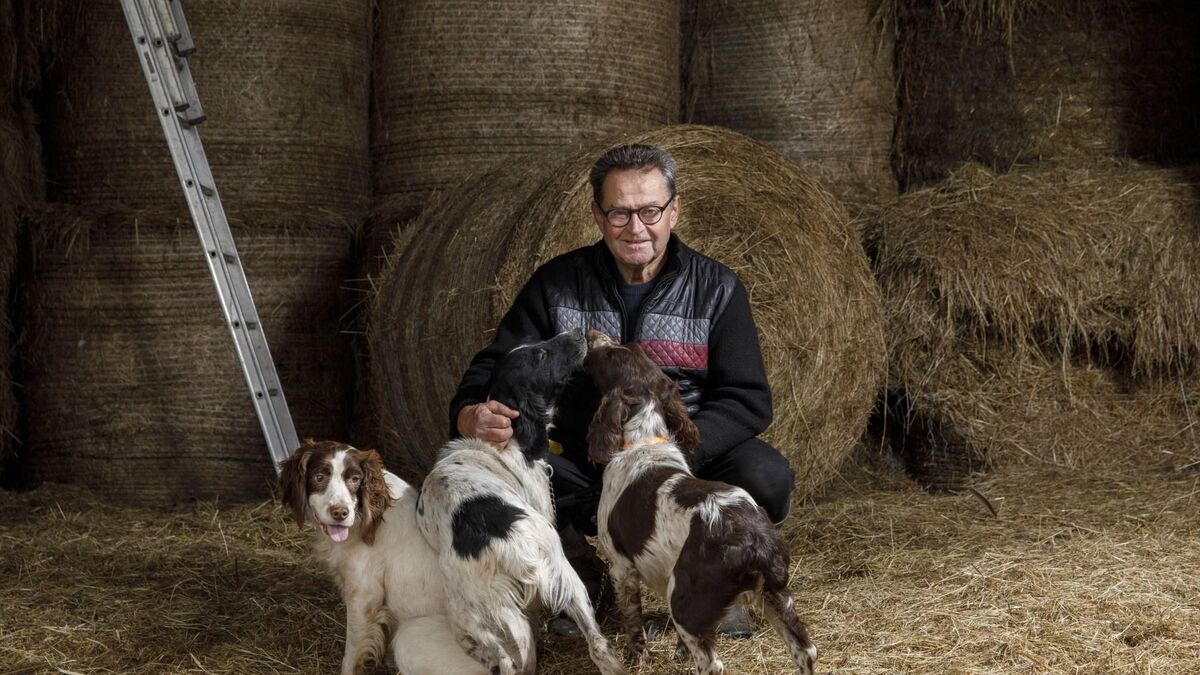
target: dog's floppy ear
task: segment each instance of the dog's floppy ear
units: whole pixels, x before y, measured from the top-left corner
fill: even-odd
[[[283,505],[291,509],[293,517],[297,523],[303,524],[307,498],[307,465],[311,456],[314,443],[312,439],[306,438],[302,446],[296,449],[281,465],[281,472],[278,480],[280,500]]]
[[[664,376],[655,383],[655,395],[660,404],[667,427],[677,446],[686,454],[692,454],[699,446],[699,433],[697,428],[690,418],[679,394],[675,382],[668,377]]]
[[[611,460],[612,456],[621,450],[623,441],[623,427],[628,414],[629,408],[620,391],[616,390],[605,394],[589,425],[587,435],[589,460],[600,465],[606,464]]]
[[[549,451],[549,440],[545,426],[545,422],[541,420],[536,409],[532,406],[522,406],[519,410],[519,416],[512,420],[513,438],[518,444],[523,454],[528,458],[544,457]]]
[[[381,458],[376,450],[371,449],[364,451],[358,451],[363,475],[359,488],[359,497],[361,501],[364,521],[362,535],[364,543],[373,545],[376,529],[383,518],[383,514],[393,501],[384,476],[384,466]]]

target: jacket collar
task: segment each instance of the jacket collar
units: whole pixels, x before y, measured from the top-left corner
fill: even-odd
[[[692,254],[692,250],[684,244],[673,231],[669,237],[664,264],[655,279],[656,281],[665,275],[681,270],[689,260]],[[607,273],[614,284],[620,278],[614,257],[602,238],[592,246],[594,258],[601,269]]]

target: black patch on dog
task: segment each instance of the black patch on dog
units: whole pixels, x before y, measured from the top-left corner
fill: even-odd
[[[506,502],[494,495],[479,495],[466,500],[459,505],[452,519],[452,547],[459,557],[477,559],[492,540],[506,538],[516,521],[526,516],[525,511]]]
[[[656,467],[643,473],[622,492],[609,515],[608,528],[616,551],[627,558],[632,559],[643,551],[648,541],[654,532],[657,506],[657,493],[662,483],[683,470],[672,467]]]

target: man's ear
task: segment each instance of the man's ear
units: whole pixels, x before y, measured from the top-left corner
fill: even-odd
[[[620,391],[609,391],[604,396],[589,425],[587,435],[589,459],[596,464],[605,465],[611,460],[613,455],[622,450],[624,422],[628,416],[628,407]]]
[[[681,198],[677,193],[670,207],[670,211],[665,215],[668,219],[669,229],[673,230],[677,223],[681,213]]]

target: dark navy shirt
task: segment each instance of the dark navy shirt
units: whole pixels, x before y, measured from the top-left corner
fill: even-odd
[[[619,294],[623,302],[625,311],[623,326],[623,334],[621,338],[623,343],[628,343],[632,341],[642,306],[652,291],[655,285],[655,280],[639,284],[628,284],[619,278],[617,282]]]

